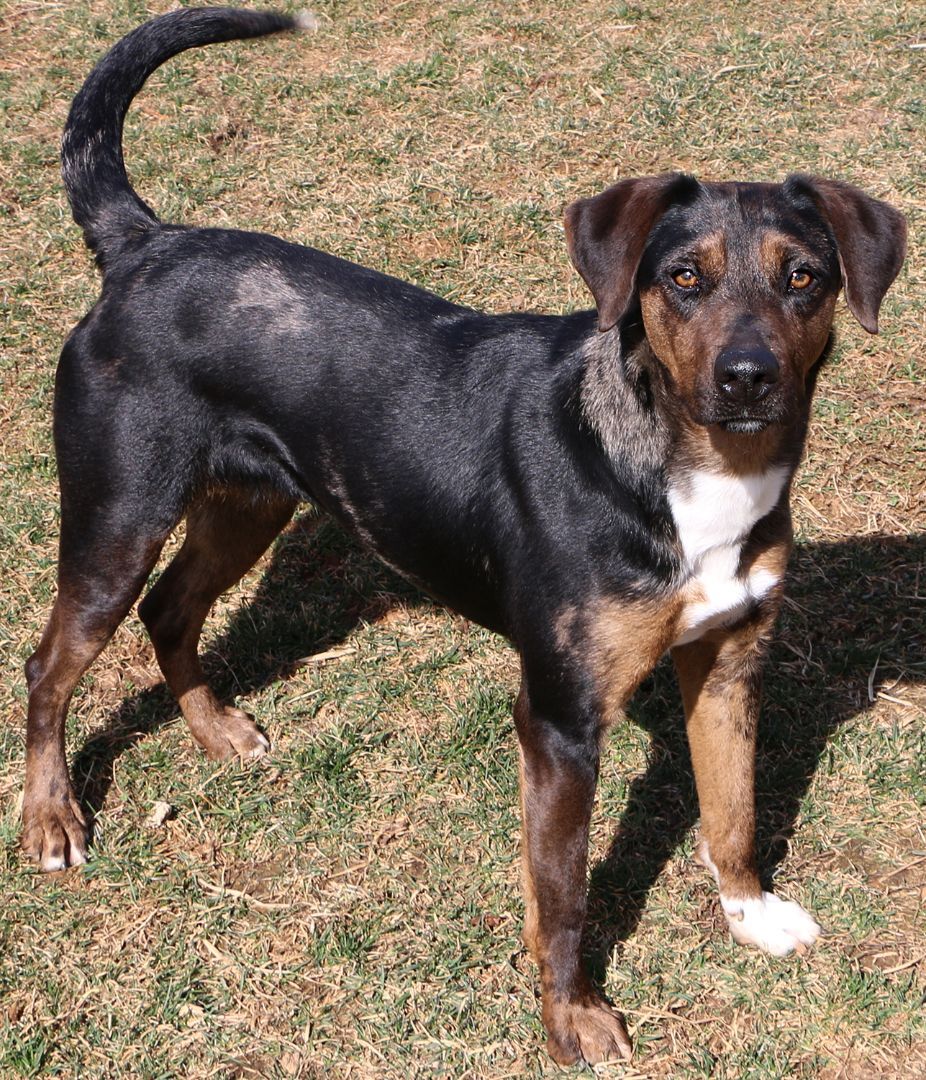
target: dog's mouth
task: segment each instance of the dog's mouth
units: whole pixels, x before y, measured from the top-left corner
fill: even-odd
[[[748,435],[757,434],[765,430],[770,425],[771,421],[767,419],[746,417],[739,418],[721,421],[720,425],[725,431],[737,434],[746,434]]]
[[[773,401],[764,400],[733,408],[726,402],[710,400],[699,409],[690,411],[692,418],[700,425],[717,429],[726,433],[747,436],[757,436],[771,427],[788,423],[789,412],[781,398]]]
[[[696,422],[706,427],[715,427],[727,433],[750,436],[760,434],[773,425],[781,423],[784,418],[777,412],[759,416],[752,414],[728,415],[718,414],[719,410],[695,416]]]

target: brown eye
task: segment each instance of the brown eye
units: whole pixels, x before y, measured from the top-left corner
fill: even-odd
[[[691,289],[695,287],[699,284],[699,279],[696,273],[689,268],[685,268],[674,273],[672,276],[674,283],[681,288],[686,289]]]
[[[805,270],[795,270],[790,274],[789,281],[789,288],[797,290],[802,290],[808,288],[812,283],[814,279],[810,272]]]

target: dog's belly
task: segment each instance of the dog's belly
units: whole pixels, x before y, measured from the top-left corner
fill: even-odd
[[[342,474],[330,471],[313,495],[313,501],[325,509],[386,565],[434,599],[470,619],[496,632],[507,633],[498,580],[498,570],[491,553],[491,538],[468,522],[462,507],[449,501],[432,506],[413,482],[400,483],[392,476],[378,478],[391,492],[389,500],[369,499],[354,494]],[[468,535],[471,543],[464,545],[459,543],[459,535]]]

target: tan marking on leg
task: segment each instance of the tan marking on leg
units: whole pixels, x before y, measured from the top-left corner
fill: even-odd
[[[695,857],[711,871],[718,885],[722,907],[735,940],[777,955],[805,951],[817,939],[821,928],[801,906],[762,890],[755,861],[754,763],[756,726],[759,708],[759,681],[764,637],[771,625],[773,604],[769,604],[763,618],[725,634],[716,630],[703,639],[673,650],[687,715],[689,740],[701,812],[701,837]],[[769,561],[780,563],[782,548],[769,549]]]
[[[688,735],[701,815],[701,831],[722,894],[745,898],[762,896],[755,859],[754,759],[765,623],[732,631],[712,630],[705,637],[672,650],[686,713]]]
[[[282,497],[259,501],[250,493],[229,489],[210,493],[188,513],[186,538],[180,551],[138,609],[148,629],[164,677],[176,697],[193,736],[211,758],[222,759],[237,755],[244,759],[262,756],[269,748],[269,743],[246,712],[220,703],[208,685],[196,650],[205,618],[218,596],[237,582],[249,570],[289,520],[296,502]]]
[[[609,599],[598,601],[584,617],[585,644],[591,669],[594,673],[599,687],[601,713],[605,730],[616,721],[627,702],[639,685],[649,674],[676,635],[684,600],[677,591],[662,599],[630,600]]]

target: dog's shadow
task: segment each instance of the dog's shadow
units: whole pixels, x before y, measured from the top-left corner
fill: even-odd
[[[786,604],[767,668],[756,777],[759,857],[763,874],[770,879],[784,855],[803,798],[832,732],[870,706],[870,673],[877,668],[873,688],[902,675],[907,681],[926,679],[920,576],[926,563],[926,533],[904,537],[866,537],[847,541],[798,544],[791,559]],[[212,684],[222,699],[244,696],[285,675],[303,657],[342,642],[361,621],[371,621],[397,604],[425,604],[429,601],[364,551],[329,520],[306,514],[279,540],[254,596],[235,613],[204,659]],[[697,820],[697,809],[679,701],[670,664],[663,663],[637,694],[628,712],[630,719],[650,733],[651,749],[647,770],[633,780],[609,849],[591,872],[587,945],[594,973],[601,977],[614,947],[634,932],[657,877]],[[163,685],[128,697],[107,727],[88,739],[73,762],[74,783],[91,817],[101,809],[113,777],[115,762],[126,749],[177,716],[177,707]]]
[[[211,642],[208,627],[203,636],[207,647],[201,658],[210,685],[222,702],[244,697],[291,673],[306,658],[340,644],[361,622],[371,622],[400,603],[412,605],[431,603],[427,598],[364,550],[330,519],[309,511],[298,518],[276,542],[267,570],[263,572],[256,590],[229,619],[225,630]],[[163,683],[127,697],[106,726],[93,734],[76,754],[71,769],[75,789],[91,821],[101,809],[113,779],[115,762],[124,752],[180,715],[177,703]]]

